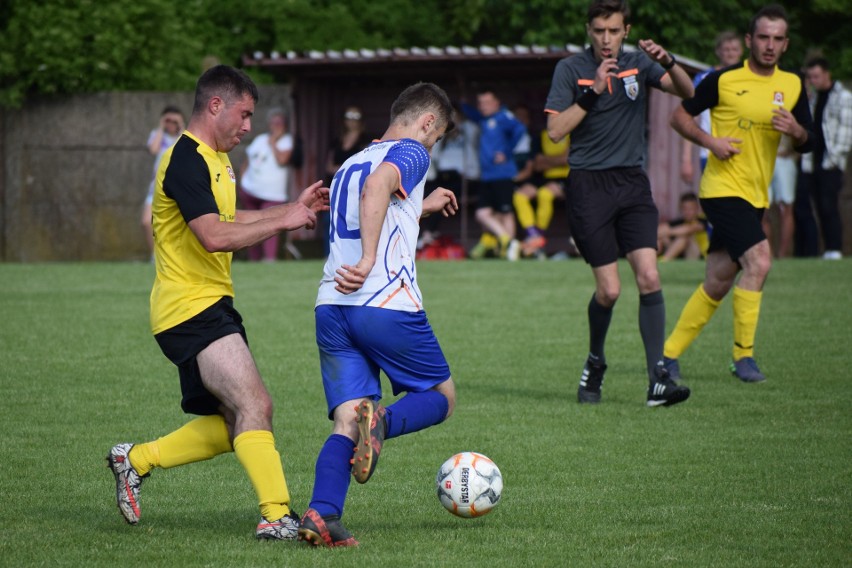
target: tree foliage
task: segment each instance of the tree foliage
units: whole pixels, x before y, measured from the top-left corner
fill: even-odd
[[[0,106],[19,107],[28,96],[115,90],[190,90],[207,60],[238,65],[244,53],[419,46],[522,44],[557,45],[586,43],[585,24],[588,0],[419,0],[413,3],[394,0],[256,0],[224,3],[211,0],[111,0],[107,2],[96,0],[5,0],[0,6]],[[703,0],[695,3],[678,0],[636,0],[631,3],[633,27],[630,42],[648,36],[672,51],[702,61],[713,62],[713,40],[718,31],[730,29],[744,34],[750,17],[764,2],[760,0]],[[789,2],[791,46],[783,61],[787,67],[799,67],[809,52],[822,51],[831,60],[837,77],[852,77],[852,48],[843,33],[852,29],[852,0],[814,0],[810,2]]]

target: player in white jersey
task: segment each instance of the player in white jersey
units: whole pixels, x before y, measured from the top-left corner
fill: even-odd
[[[340,522],[352,474],[359,483],[365,483],[374,472],[384,440],[421,430],[444,421],[451,415],[455,402],[455,389],[449,367],[424,312],[414,263],[420,216],[433,213],[454,214],[458,208],[454,193],[440,187],[424,199],[424,186],[430,161],[429,150],[452,125],[453,109],[445,92],[431,83],[419,83],[404,90],[392,105],[390,125],[382,138],[347,160],[333,178],[330,202],[330,252],[319,291],[315,313],[317,341],[329,417],[334,421],[333,433],[326,440],[318,456],[311,502],[300,523],[299,538],[317,546],[353,546],[359,544]],[[381,404],[380,370],[387,375],[394,394],[407,393],[385,409]]]
[[[423,144],[412,139],[377,141],[347,160],[333,178],[331,193],[335,205],[331,212],[329,244],[330,251],[319,290],[317,305],[329,304],[371,306],[414,312],[422,309],[421,295],[417,286],[414,262],[424,195],[425,173],[428,169],[430,156]],[[361,191],[367,177],[383,163],[392,167],[389,175],[399,177],[399,187],[390,199],[379,236],[375,265],[360,288],[348,294],[341,294],[336,279],[341,266],[358,263],[362,256],[362,244],[360,236],[360,210]]]

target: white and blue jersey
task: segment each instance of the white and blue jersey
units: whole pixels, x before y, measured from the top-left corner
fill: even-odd
[[[377,307],[401,311],[414,312],[423,310],[421,293],[418,287],[414,262],[427,171],[430,163],[429,153],[423,145],[412,139],[378,141],[346,160],[334,176],[330,190],[329,253],[316,302],[317,306],[328,304]],[[376,263],[360,290],[348,295],[342,294],[335,289],[336,270],[343,265],[356,265],[362,257],[359,212],[361,191],[368,176],[383,162],[398,169],[401,185],[391,199],[379,239]]]

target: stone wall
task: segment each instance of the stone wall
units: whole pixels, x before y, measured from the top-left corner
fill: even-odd
[[[0,260],[18,262],[101,260],[148,260],[148,250],[140,224],[142,206],[153,171],[154,158],[145,147],[149,132],[157,125],[161,111],[167,105],[177,105],[189,119],[193,100],[192,93],[117,92],[30,101],[23,110],[3,111],[0,119]],[[265,132],[265,114],[271,106],[289,107],[289,89],[285,86],[262,87],[251,134],[230,155],[237,170],[243,158],[243,150],[254,133]]]

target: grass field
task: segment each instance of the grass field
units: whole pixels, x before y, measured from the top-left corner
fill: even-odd
[[[643,353],[637,329],[637,295],[626,265],[621,267],[625,290],[617,305],[607,345],[609,365],[602,404],[591,407],[576,404],[576,386],[587,349],[586,306],[592,290],[591,275],[582,262],[432,262],[419,265],[427,311],[459,385],[456,413],[445,425],[388,442],[375,476],[366,486],[352,485],[345,522],[362,544],[358,549],[314,550],[298,545],[256,542],[253,535],[258,515],[251,486],[232,455],[176,469],[155,471],[143,486],[141,523],[128,527],[115,507],[113,480],[102,458],[117,441],[146,441],[179,427],[187,418],[179,412],[177,374],[148,333],[147,316],[152,267],[146,264],[0,264],[2,327],[0,331],[0,566],[131,566],[848,566],[852,565],[852,261],[787,260],[775,265],[765,292],[756,355],[768,379],[764,384],[743,385],[728,374],[732,321],[729,297],[680,363],[686,382],[694,391],[689,401],[673,408],[646,409]],[[312,306],[322,265],[316,260],[262,265],[235,264],[236,305],[245,317],[251,345],[276,404],[275,430],[296,510],[305,510],[310,496],[315,456],[328,433],[314,338]],[[496,460],[505,478],[504,502],[489,516],[473,520],[456,519],[442,509],[435,495],[434,476],[443,460],[460,450],[477,450]],[[661,265],[670,327],[704,273],[700,262]]]

